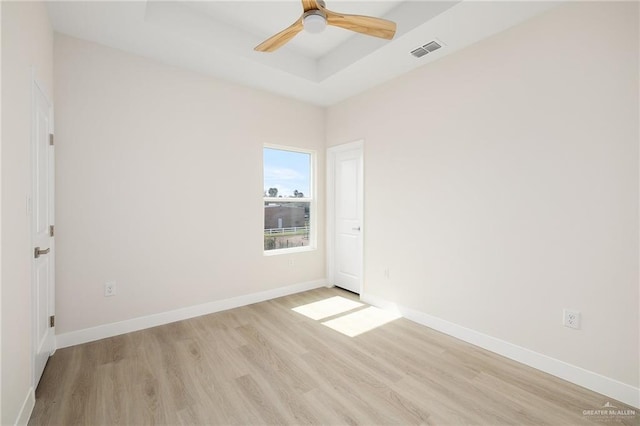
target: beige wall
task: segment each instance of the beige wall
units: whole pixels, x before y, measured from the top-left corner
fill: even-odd
[[[2,144],[1,148],[2,216],[1,220],[2,232],[2,354],[2,424],[11,424],[15,422],[31,386],[32,367],[31,362],[31,287],[30,277],[31,259],[29,222],[26,213],[26,201],[30,191],[30,142],[32,65],[39,81],[51,99],[53,92],[53,35],[44,2],[2,2],[2,37]]]
[[[324,110],[318,108],[165,65],[93,43],[56,34],[55,47],[57,195],[57,334],[318,279],[325,278],[323,214],[319,218],[319,242],[317,251],[267,257],[263,256],[262,149],[265,143],[315,149],[318,153],[318,193],[324,193]],[[103,283],[112,280],[117,281],[117,296],[104,298]],[[294,259],[294,266],[288,266],[288,259]],[[325,206],[319,202],[320,214]]]
[[[564,6],[327,110],[327,137],[329,146],[365,138],[365,292],[507,341],[634,386],[639,384],[638,165],[638,3],[577,3]],[[561,326],[563,307],[582,311],[582,329],[578,331]],[[384,277],[384,268],[390,268],[390,280]]]

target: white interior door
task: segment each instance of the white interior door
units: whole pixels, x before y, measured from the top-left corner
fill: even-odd
[[[52,106],[38,85],[34,80],[33,90],[32,167],[31,225],[32,245],[32,293],[33,301],[34,371],[33,383],[35,387],[40,379],[49,356],[54,352],[55,346],[53,323],[54,307],[54,243],[53,239],[54,207],[53,191],[54,187],[54,159],[52,139]]]
[[[363,248],[363,152],[361,142],[338,147],[330,156],[330,160],[333,164],[333,213],[333,230],[332,265],[331,275],[333,279],[333,284],[337,286],[360,294],[362,284]]]

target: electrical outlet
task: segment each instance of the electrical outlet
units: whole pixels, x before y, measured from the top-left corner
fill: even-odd
[[[390,279],[390,270],[389,268],[385,268],[384,272],[384,276],[386,279]]]
[[[580,312],[578,311],[567,309],[563,309],[563,326],[576,329],[580,329]]]
[[[293,259],[288,259],[288,266],[290,267],[294,267],[295,265],[295,260]]]
[[[116,282],[114,281],[109,281],[111,282],[106,282],[104,285],[104,297],[108,297],[116,295]]]

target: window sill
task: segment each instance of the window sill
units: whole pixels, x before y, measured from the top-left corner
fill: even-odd
[[[316,251],[316,247],[306,246],[304,247],[296,247],[290,248],[278,249],[263,251],[264,256],[271,256],[285,254],[287,254]]]

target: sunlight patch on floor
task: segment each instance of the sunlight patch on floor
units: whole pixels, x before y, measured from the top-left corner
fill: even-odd
[[[292,309],[294,311],[315,320],[320,320],[332,316],[346,312],[359,307],[364,306],[363,304],[340,296],[337,296],[297,307]]]
[[[344,316],[324,322],[322,324],[350,337],[354,337],[402,317],[398,314],[383,310],[372,306]]]

